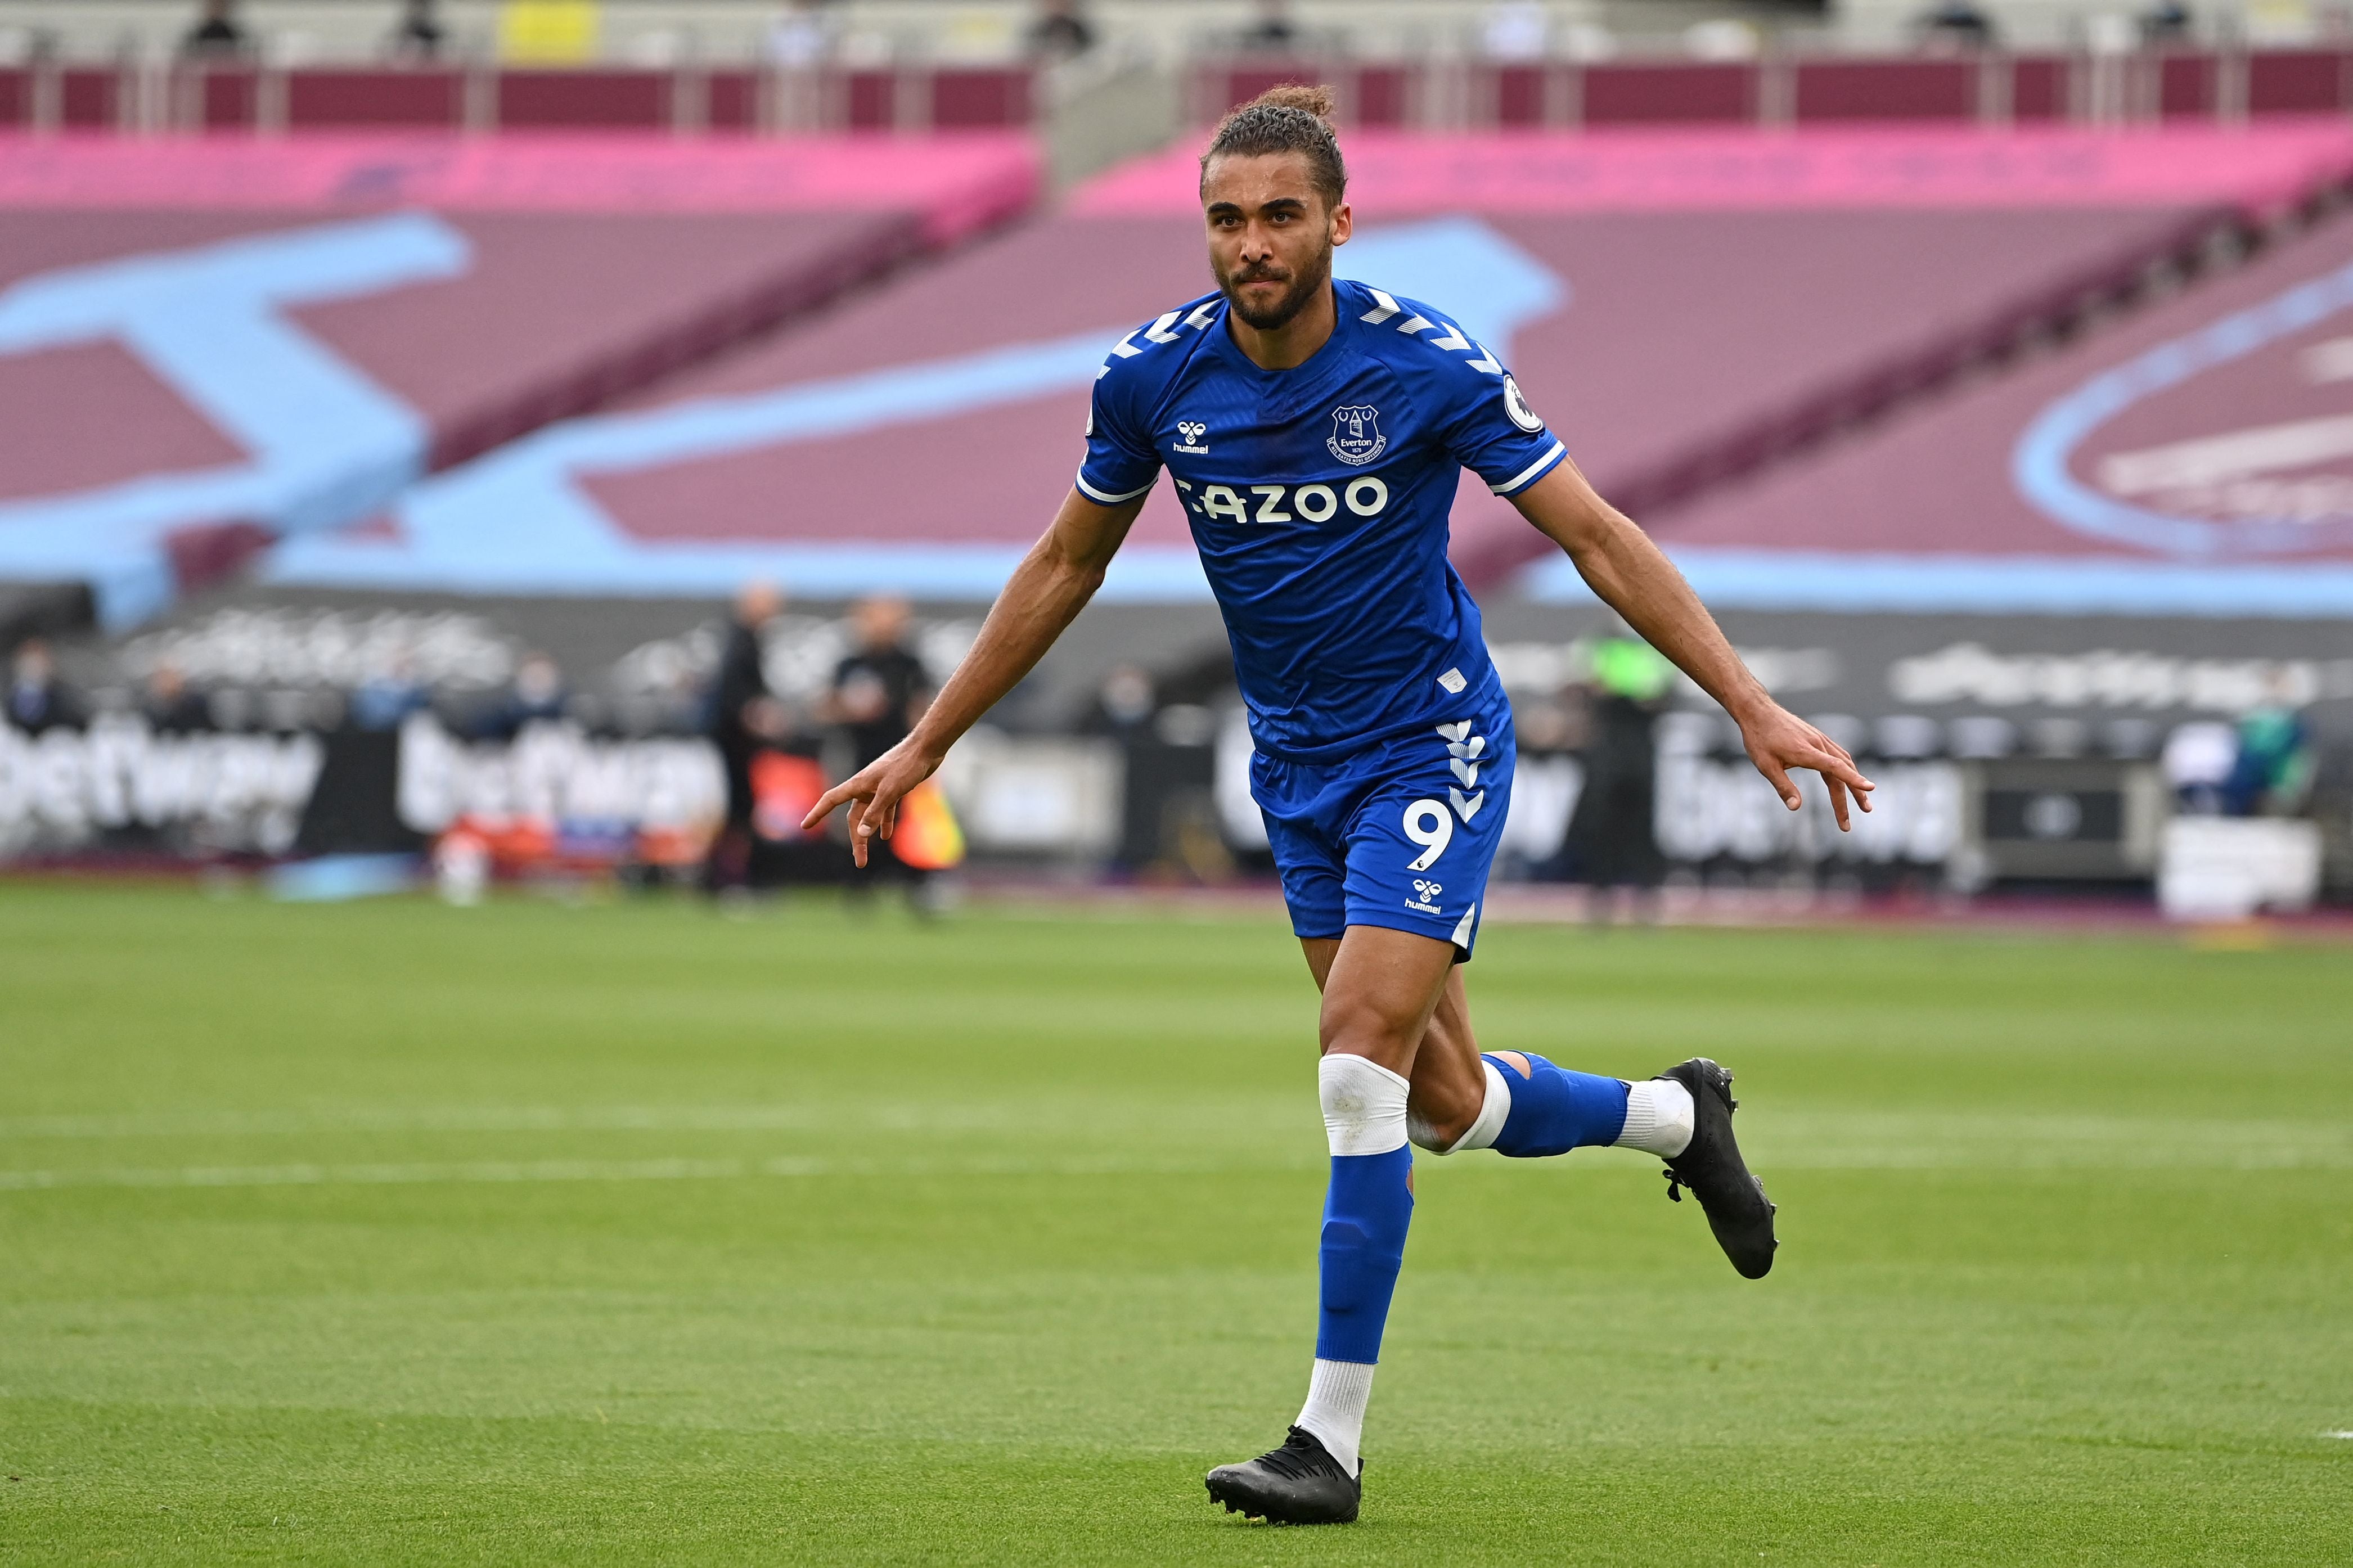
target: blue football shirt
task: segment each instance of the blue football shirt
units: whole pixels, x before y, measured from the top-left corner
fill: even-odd
[[[1106,506],[1145,494],[1167,468],[1227,624],[1252,734],[1260,751],[1288,761],[1324,763],[1389,736],[1455,717],[1455,710],[1490,695],[1495,682],[1476,606],[1447,559],[1450,511],[1466,466],[1499,494],[1515,494],[1565,459],[1565,449],[1532,412],[1497,357],[1431,308],[1354,281],[1334,281],[1338,321],[1330,340],[1301,366],[1276,372],[1256,366],[1231,339],[1222,293],[1187,303],[1121,339],[1096,379],[1079,489]]]

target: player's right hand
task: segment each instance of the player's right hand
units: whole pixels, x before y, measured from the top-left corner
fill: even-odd
[[[935,772],[942,759],[917,746],[912,735],[849,779],[830,788],[817,801],[802,822],[803,830],[813,829],[846,802],[851,805],[848,819],[854,862],[860,868],[867,867],[873,840],[892,837],[900,800]]]
[[[1818,728],[1801,721],[1778,705],[1767,701],[1759,712],[1743,715],[1739,720],[1745,747],[1754,765],[1774,787],[1789,811],[1800,810],[1802,796],[1788,774],[1792,768],[1814,771],[1822,777],[1839,831],[1850,831],[1849,801],[1867,814],[1872,808],[1871,795],[1876,785],[1860,772],[1847,750]]]

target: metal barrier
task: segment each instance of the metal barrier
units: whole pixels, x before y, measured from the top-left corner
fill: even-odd
[[[472,131],[581,129],[738,132],[862,130],[915,132],[1030,126],[1038,119],[1044,99],[1030,68],[761,70],[744,67],[533,69],[470,67],[274,68],[238,61],[94,66],[49,63],[0,69],[0,124],[40,132],[68,131],[165,132],[413,129]]]
[[[1344,116],[1356,124],[1432,130],[1683,124],[1706,125],[1926,121],[2132,123],[2353,112],[2353,49],[2151,51],[2117,55],[1986,55],[1922,58],[1771,56],[1750,61],[1632,60],[1593,63],[1371,62],[1322,58],[1208,59],[1190,67],[1185,97],[1190,119],[1203,124],[1281,81],[1322,80],[1338,89]]]
[[[1772,56],[1751,61],[1628,60],[1507,63],[1254,58],[1198,60],[1184,72],[1186,112],[1203,123],[1280,81],[1319,79],[1339,88],[1344,116],[1356,124],[1428,129],[1883,121],[2130,123],[2353,112],[2353,48],[1910,58]],[[763,69],[742,66],[539,69],[477,66],[271,68],[244,62],[95,65],[52,62],[0,69],[0,122],[37,131],[271,131],[334,128],[671,130],[684,133],[1025,127],[1038,122],[1047,104],[1039,72],[1030,67]]]

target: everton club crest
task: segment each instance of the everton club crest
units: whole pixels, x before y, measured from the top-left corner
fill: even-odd
[[[1372,462],[1384,453],[1388,441],[1377,426],[1377,410],[1369,405],[1345,405],[1334,410],[1334,429],[1327,440],[1328,448],[1339,460],[1359,467]]]

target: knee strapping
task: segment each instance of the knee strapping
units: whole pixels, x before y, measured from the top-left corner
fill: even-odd
[[[1408,1079],[1364,1058],[1335,1052],[1322,1057],[1319,1068],[1319,1093],[1332,1156],[1377,1155],[1403,1148],[1407,1142]]]

